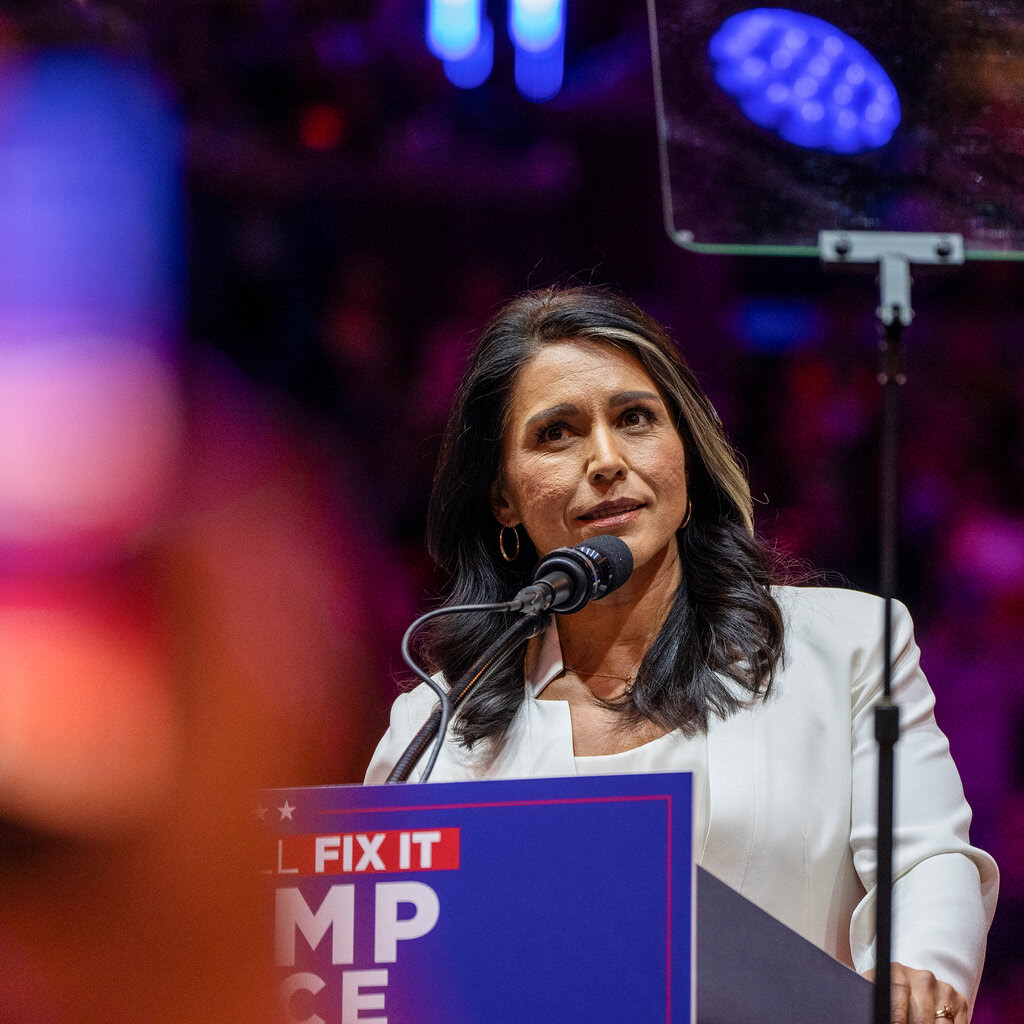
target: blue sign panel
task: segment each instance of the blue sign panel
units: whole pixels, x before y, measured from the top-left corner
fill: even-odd
[[[267,791],[260,795],[263,864],[274,925],[274,958],[285,1020],[294,1024],[569,1024],[693,1024],[692,984],[693,888],[690,775],[647,775],[367,787],[326,787]]]

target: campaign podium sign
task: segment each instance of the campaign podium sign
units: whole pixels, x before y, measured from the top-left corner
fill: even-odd
[[[261,793],[262,869],[274,918],[275,968],[282,997],[282,1019],[293,1024],[558,1024],[694,1024],[694,886],[691,779],[688,774],[663,774],[361,787],[341,786],[273,790]]]

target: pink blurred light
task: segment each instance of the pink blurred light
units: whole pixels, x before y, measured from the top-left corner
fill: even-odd
[[[0,347],[0,547],[9,562],[63,563],[87,561],[121,545],[157,519],[166,502],[176,466],[180,425],[174,369],[162,354],[143,345],[117,345],[78,338],[74,341]]]

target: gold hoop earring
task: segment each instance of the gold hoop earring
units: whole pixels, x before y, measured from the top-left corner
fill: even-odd
[[[678,530],[684,530],[690,521],[692,513],[692,503],[688,498],[687,507],[687,511],[685,516]]]
[[[516,527],[510,527],[502,525],[499,531],[498,544],[500,553],[505,561],[510,563],[514,561],[519,557],[520,551],[520,538]],[[513,553],[509,555],[505,545],[505,531],[510,529],[515,539],[515,549]]]

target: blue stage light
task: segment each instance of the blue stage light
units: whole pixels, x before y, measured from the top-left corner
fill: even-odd
[[[561,41],[564,34],[565,12],[564,0],[511,0],[509,7],[509,34],[517,49],[537,53],[551,51],[557,46],[561,52]]]
[[[890,141],[901,120],[899,97],[893,83],[878,61],[857,41],[823,19],[786,9],[758,8],[733,15],[724,22],[709,42],[708,53],[716,83],[736,101],[747,118],[797,146],[849,155],[877,148]]]
[[[457,61],[470,56],[477,49],[480,40],[482,17],[482,0],[427,0],[427,42],[431,52],[442,60]]]
[[[554,46],[542,51],[537,51],[516,47],[514,69],[515,84],[521,95],[534,102],[542,102],[550,99],[557,94],[562,85],[564,69],[564,39],[560,36]]]
[[[487,80],[493,68],[494,52],[494,30],[490,19],[484,18],[481,24],[478,44],[472,52],[458,60],[446,60],[443,64],[445,74],[450,82],[460,88],[467,89],[477,88]]]

